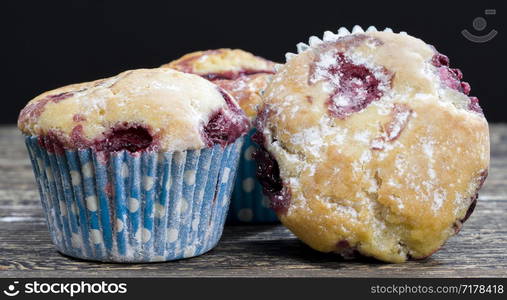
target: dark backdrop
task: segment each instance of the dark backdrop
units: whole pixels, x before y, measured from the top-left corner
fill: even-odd
[[[311,35],[321,35],[326,29],[335,31],[339,26],[375,25],[379,28],[390,27],[397,31],[403,30],[436,46],[438,50],[450,57],[452,66],[461,68],[472,87],[472,94],[478,96],[489,121],[507,121],[505,96],[507,87],[506,65],[507,7],[504,1],[405,1],[401,2],[340,0],[330,1],[305,0],[281,1],[236,1],[232,2],[175,0],[167,1],[49,1],[8,1],[1,3],[3,77],[2,100],[4,105],[0,111],[0,123],[15,123],[20,110],[28,100],[42,92],[66,84],[92,80],[113,75],[128,69],[158,66],[191,51],[223,47],[242,48],[275,61],[283,61],[285,52],[295,50],[296,42],[305,41]],[[472,43],[459,34],[464,28],[479,36],[495,29],[500,33],[488,43]],[[484,17],[488,26],[481,31],[475,30],[471,22],[477,17]],[[485,15],[485,9],[496,8],[496,15]]]

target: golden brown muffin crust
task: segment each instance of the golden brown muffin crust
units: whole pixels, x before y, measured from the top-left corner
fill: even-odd
[[[489,165],[489,137],[487,121],[482,114],[468,109],[471,101],[467,95],[445,85],[439,78],[439,70],[431,63],[435,50],[420,40],[408,35],[385,32],[353,34],[346,39],[332,40],[313,46],[289,60],[274,77],[265,94],[267,118],[262,127],[266,148],[278,162],[281,178],[290,194],[290,204],[287,210],[278,213],[282,223],[311,247],[324,252],[342,252],[354,249],[365,255],[392,262],[401,262],[409,257],[422,258],[431,255],[459,228],[483,181]],[[344,90],[340,77],[329,75],[337,60],[342,59],[342,67],[348,64],[357,77],[363,76],[364,83],[354,83],[354,77],[344,84],[371,84],[364,90],[381,96],[364,106],[351,104],[342,94],[363,92]],[[330,109],[332,103],[339,103],[347,109]]]
[[[92,141],[99,140],[108,132],[119,126],[131,126],[147,128],[152,136],[157,138],[158,148],[164,151],[171,151],[203,148],[209,146],[203,135],[203,126],[209,122],[215,112],[223,109],[223,113],[233,119],[246,118],[242,113],[237,115],[229,110],[231,104],[240,110],[234,101],[228,103],[224,97],[230,97],[214,84],[198,76],[169,69],[156,68],[158,69],[142,69],[127,71],[112,77],[90,82],[70,85],[43,93],[30,101],[20,114],[18,125],[23,134],[37,136],[56,135],[65,146],[71,148],[79,148],[82,141]],[[79,133],[79,141],[75,140]]]
[[[180,71],[199,75],[207,79],[212,81],[226,90],[233,95],[247,115],[252,119],[256,116],[259,107],[262,101],[261,93],[265,89],[270,78],[274,71],[275,63],[242,50],[238,49],[228,49],[224,48],[220,49],[194,52],[187,54],[182,57],[160,67],[165,68],[172,68]]]

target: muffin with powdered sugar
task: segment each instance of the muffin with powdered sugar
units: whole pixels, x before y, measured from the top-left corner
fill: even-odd
[[[326,32],[322,40],[312,36],[309,45],[298,44],[298,54],[288,54],[286,63],[273,78],[265,92],[264,107],[258,119],[256,141],[263,147],[254,155],[259,165],[258,175],[283,224],[312,248],[324,252],[335,252],[348,257],[357,253],[390,262],[402,262],[409,258],[426,258],[439,249],[449,237],[458,232],[475,207],[478,192],[486,179],[489,163],[489,143],[488,124],[475,97],[469,96],[471,86],[464,81],[460,70],[451,68],[447,57],[421,40],[403,33],[394,33],[390,30],[378,31],[374,28],[364,31],[356,26],[351,33],[342,28],[337,34]]]
[[[132,262],[163,261],[195,256],[206,252],[216,244],[221,236],[243,138],[249,126],[247,117],[228,92],[201,77],[168,69],[140,69],[125,72],[113,77],[86,83],[71,85],[44,93],[30,101],[20,113],[18,125],[24,135],[33,166],[52,240],[59,251],[70,256],[99,261]]]

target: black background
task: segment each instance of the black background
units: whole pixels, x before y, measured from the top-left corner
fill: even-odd
[[[0,111],[0,123],[15,123],[20,109],[32,98],[42,92],[67,84],[111,76],[128,69],[158,66],[191,51],[224,47],[241,48],[279,62],[283,62],[285,51],[295,51],[295,45],[313,35],[321,36],[325,30],[335,31],[341,26],[351,27],[356,24],[363,26],[374,25],[378,28],[391,27],[395,31],[405,31],[436,46],[438,50],[451,58],[451,66],[460,68],[472,86],[472,94],[478,96],[489,122],[506,122],[507,58],[507,25],[505,1],[373,1],[369,2],[349,0],[345,1],[238,1],[230,2],[208,1],[82,1],[8,1],[0,3],[2,14],[2,101],[4,105]],[[478,44],[466,40],[460,33],[464,28],[479,36],[495,29],[499,31],[498,36],[488,43]],[[485,17],[489,25],[480,33],[472,28],[472,20],[480,16]],[[493,8],[498,12],[493,16],[485,16],[484,9]]]

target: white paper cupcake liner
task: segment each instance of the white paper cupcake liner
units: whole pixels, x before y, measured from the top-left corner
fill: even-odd
[[[112,152],[106,160],[92,149],[76,150],[66,150],[62,155],[45,150],[52,145],[41,146],[37,137],[26,137],[26,143],[32,163],[52,241],[60,252],[70,256],[90,260],[110,262],[144,262],[172,260],[200,255],[213,248],[221,237],[232,190],[243,138],[224,148],[217,145],[212,148],[174,152],[144,152],[140,154],[132,154],[127,151]]]
[[[324,42],[335,41],[340,38],[349,35],[362,33],[367,32],[375,32],[379,31],[388,32],[393,32],[392,28],[386,28],[383,30],[379,30],[374,26],[369,26],[365,31],[360,25],[355,25],[350,32],[345,26],[338,29],[337,34],[330,31],[325,31],[323,35],[322,39],[316,36],[311,36],[307,43],[300,42],[296,46],[296,53],[289,52],[285,54],[286,62],[298,54],[303,52]],[[407,34],[403,30],[400,34]]]

